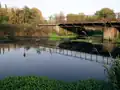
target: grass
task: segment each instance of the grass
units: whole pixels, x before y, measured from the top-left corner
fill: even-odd
[[[113,90],[110,84],[109,84],[104,81],[99,81],[91,79],[89,80],[84,80],[73,82],[67,82],[55,80],[49,79],[45,77],[28,76],[23,76],[25,77],[16,76],[18,77],[9,77],[2,80],[0,80],[0,90]]]
[[[113,41],[117,42],[115,43],[120,43],[120,39],[117,39]]]
[[[60,40],[66,38],[75,38],[76,36],[77,35],[73,35],[61,36],[56,35],[58,34],[52,33],[50,36],[49,40],[57,40],[55,41]]]

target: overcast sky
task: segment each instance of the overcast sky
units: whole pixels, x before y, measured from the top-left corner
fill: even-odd
[[[3,4],[1,5],[6,4],[9,6],[7,7],[22,7],[26,5],[31,8],[31,7],[35,7],[41,10],[43,14],[44,17],[47,17],[56,13],[59,13],[61,11],[65,13],[65,14],[70,13],[78,13],[82,12],[86,14],[91,14],[95,13],[95,11],[105,7],[111,8],[112,9],[116,12],[120,12],[120,0],[0,0],[0,2]]]

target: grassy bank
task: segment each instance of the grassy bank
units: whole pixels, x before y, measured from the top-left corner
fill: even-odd
[[[113,41],[116,43],[120,43],[120,39],[117,39]]]
[[[113,90],[110,84],[107,83],[103,81],[91,80],[93,79],[89,80],[83,80],[75,82],[66,82],[55,80],[49,79],[45,77],[28,76],[27,76],[25,77],[12,77],[6,78],[0,81],[0,90]]]
[[[0,43],[4,43],[3,42],[5,43],[14,42],[18,41],[13,37],[0,37]]]
[[[57,34],[53,33],[52,33],[49,38],[49,40],[56,40],[54,41],[60,40],[66,38],[75,38],[77,36],[75,35],[70,35],[64,36],[66,35],[62,36],[58,36]]]

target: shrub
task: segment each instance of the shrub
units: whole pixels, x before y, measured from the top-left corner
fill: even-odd
[[[57,80],[53,80],[46,78],[48,77],[42,77],[30,76],[26,76],[22,77],[18,76],[16,77],[9,77],[2,80],[0,80],[0,90],[112,90],[112,89],[109,84],[103,81],[91,80],[93,79],[88,80],[84,80],[73,82],[65,82]]]
[[[109,68],[111,69],[105,68],[107,69],[108,77],[109,81],[111,82],[113,86],[116,90],[120,90],[120,58],[117,58],[113,63],[111,67]]]

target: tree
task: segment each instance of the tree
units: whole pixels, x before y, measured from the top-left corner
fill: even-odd
[[[2,5],[0,3],[0,23],[6,23],[8,20],[8,14],[7,16],[8,12],[7,14],[7,8],[2,8]]]
[[[66,15],[68,16],[65,18],[67,18],[67,22],[70,23],[72,23],[76,21],[77,20],[76,17],[78,15],[74,14],[71,13]]]
[[[36,23],[37,24],[45,22],[44,21],[44,17],[43,19],[42,13],[39,9],[35,8],[33,8],[31,9],[32,15],[32,22]]]
[[[101,18],[114,19],[115,18],[115,14],[113,10],[109,8],[102,8],[101,10],[97,11],[96,11],[95,15],[99,17],[100,18]]]
[[[0,8],[2,8],[1,2],[0,4]]]
[[[48,22],[52,24],[52,23],[56,23],[55,15],[51,15],[47,18],[49,18]]]
[[[66,18],[63,12],[59,12],[61,13],[55,15],[56,24],[57,23],[64,23],[65,22],[65,18]]]
[[[5,8],[7,12],[7,5],[5,3]]]
[[[78,16],[78,22],[85,21],[86,17],[87,16],[83,13],[79,13]]]
[[[11,8],[8,14],[9,18],[8,22],[11,24],[15,24],[16,22],[16,13],[14,8]]]
[[[30,8],[26,6],[25,5],[23,9],[24,13],[24,23],[26,23],[30,24],[32,19],[33,19],[32,14],[32,12]]]

